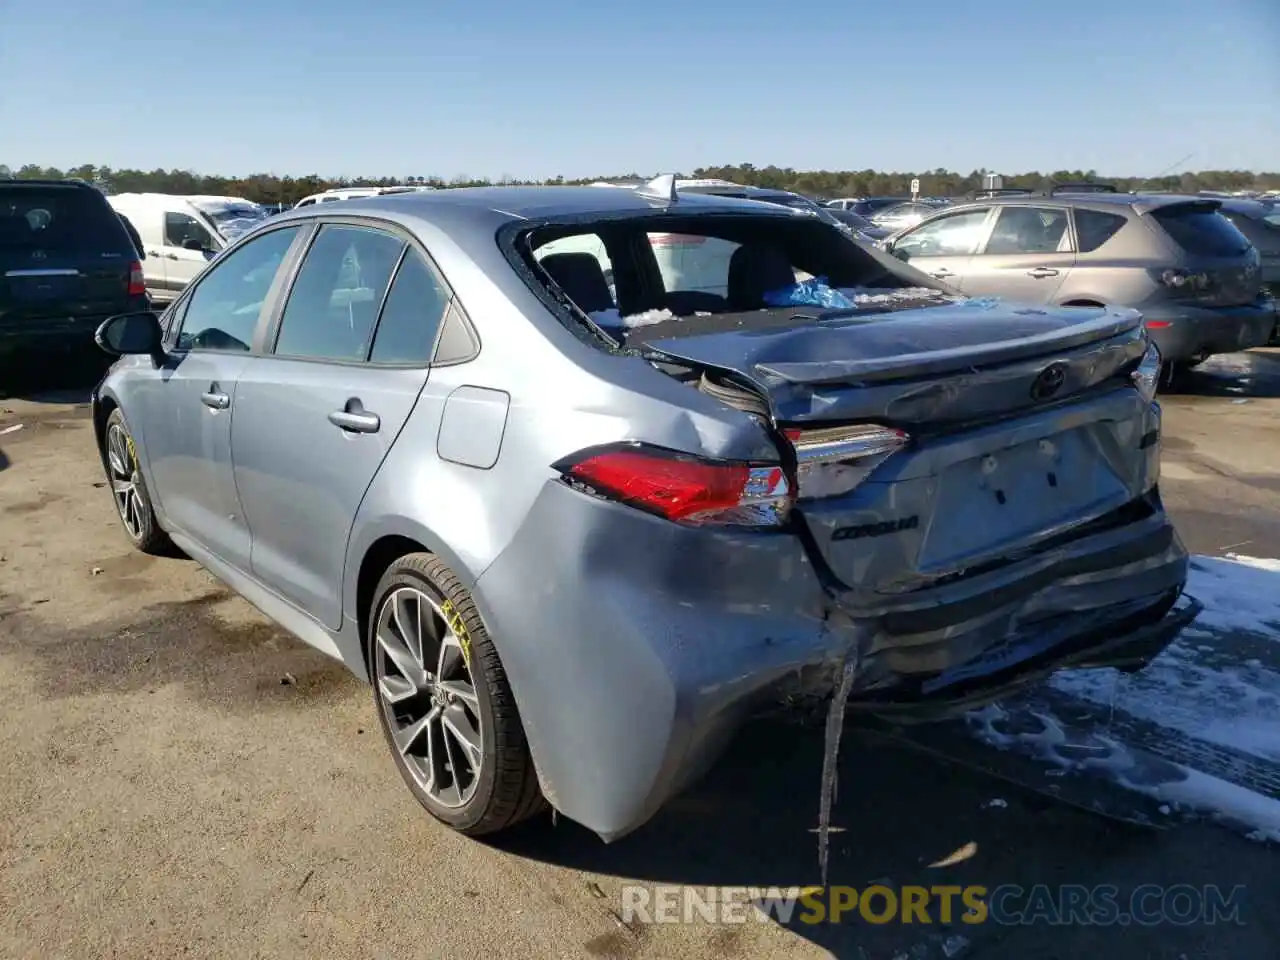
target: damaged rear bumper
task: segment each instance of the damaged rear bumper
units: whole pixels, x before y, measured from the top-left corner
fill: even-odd
[[[635,829],[713,761],[748,716],[785,700],[826,697],[845,658],[858,657],[858,674],[849,707],[886,713],[901,719],[931,719],[993,699],[1066,667],[1107,666],[1137,669],[1157,655],[1199,611],[1199,603],[1180,594],[1187,577],[1188,556],[1155,498],[1155,510],[1128,524],[1084,531],[1077,539],[999,567],[898,594],[832,593],[797,535],[690,529],[549,482],[513,542],[478,579],[474,593],[510,679],[543,791],[556,809],[610,841]]]

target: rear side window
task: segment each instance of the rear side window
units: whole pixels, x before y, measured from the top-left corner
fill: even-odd
[[[1074,212],[1079,253],[1089,253],[1098,249],[1120,230],[1125,224],[1127,218],[1122,215],[1076,208]]]
[[[449,294],[419,254],[410,250],[397,272],[387,296],[379,319],[370,357],[371,362],[394,364],[425,364],[430,361],[439,329],[450,299]]]
[[[376,317],[405,243],[391,234],[369,228],[331,225],[323,226],[304,259],[283,312],[275,353],[280,356],[362,362],[367,356]]]
[[[1196,204],[1177,204],[1154,210],[1151,216],[1184,251],[1191,254],[1218,257],[1238,256],[1246,252],[1250,246],[1248,239],[1214,207]]]
[[[1044,254],[1069,251],[1070,246],[1067,228],[1067,214],[1065,209],[1011,205],[1000,208],[995,224],[983,252],[988,255]]]
[[[129,235],[103,197],[96,192],[85,188],[56,186],[0,186],[0,251],[9,252],[39,250],[46,254],[97,257],[105,253],[133,258],[135,254]]]

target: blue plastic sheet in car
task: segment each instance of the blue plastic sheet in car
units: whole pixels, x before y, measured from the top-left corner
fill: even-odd
[[[839,309],[851,309],[856,305],[838,290],[828,285],[825,277],[816,277],[765,293],[763,297],[765,304],[774,307],[799,306],[814,306]]]

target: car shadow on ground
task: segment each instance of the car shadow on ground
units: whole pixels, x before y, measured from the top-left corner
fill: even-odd
[[[1212,356],[1201,365],[1176,375],[1172,381],[1163,383],[1160,390],[1161,394],[1247,399],[1280,398],[1280,350],[1251,350],[1245,352]]]
[[[1227,844],[1252,845],[1204,824],[1169,831],[1148,830],[1102,819],[1054,800],[861,734],[855,722],[849,727],[841,753],[838,797],[832,820],[829,887],[886,886],[901,903],[904,887],[1018,887],[1114,884],[1124,891],[1143,883],[1219,884],[1226,891],[1243,882],[1261,903],[1271,862],[1261,845],[1249,852],[1253,861],[1223,859]],[[816,826],[823,747],[820,729],[761,722],[750,724],[710,775],[635,833],[608,846],[581,827],[562,820],[552,828],[535,822],[500,844],[507,852],[568,867],[627,878],[618,884],[787,888],[819,885]],[[1175,956],[1213,942],[1224,950],[1236,931],[1217,927],[1177,928],[1172,931],[1179,948],[1169,953],[1170,926],[1146,928],[972,925],[962,921],[959,897],[950,925],[942,922],[937,898],[929,907],[932,923],[872,922],[885,908],[885,894],[875,895],[871,922],[854,908],[836,924],[798,908],[784,927],[836,956],[856,958],[937,958],[963,955],[1073,957],[1108,948],[1116,956]],[[661,930],[618,912],[618,931],[587,948],[597,956],[661,955]],[[733,926],[718,927],[720,955],[733,956]],[[610,902],[617,909],[624,902],[619,891]],[[1127,952],[1113,952],[1121,939]]]
[[[0,368],[0,403],[6,400],[19,400],[31,403],[61,405],[87,403],[92,389],[103,377],[114,360],[104,354],[100,356],[88,353],[23,366],[10,364]]]

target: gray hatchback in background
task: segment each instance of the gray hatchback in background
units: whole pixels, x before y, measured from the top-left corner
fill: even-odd
[[[494,833],[550,805],[609,840],[635,828],[717,757],[747,716],[787,701],[828,698],[840,678],[853,708],[918,720],[966,709],[1070,666],[1144,667],[1197,615],[1199,604],[1183,594],[1189,560],[1159,498],[1158,358],[1133,310],[997,309],[956,298],[926,276],[818,218],[771,204],[679,193],[672,179],[638,189],[549,187],[445,190],[310,206],[267,220],[220,254],[165,313],[118,315],[98,329],[99,344],[122,357],[92,395],[98,451],[126,534],[141,551],[180,547],[289,631],[366,678],[394,761],[415,797],[437,818],[466,834]],[[674,235],[723,251],[723,295],[683,288],[654,250]],[[804,273],[846,290],[855,307],[769,306]],[[554,241],[587,234],[595,240],[555,254]],[[612,263],[616,302],[600,257]]]
[[[1234,225],[1219,212],[1220,200],[1189,196],[1053,191],[1042,194],[1005,195],[957,204],[883,242],[893,254],[971,296],[996,296],[1019,302],[1071,306],[1121,305],[1139,310],[1166,363],[1189,367],[1211,355],[1266,345],[1276,324],[1275,304],[1263,293],[1260,254]]]

